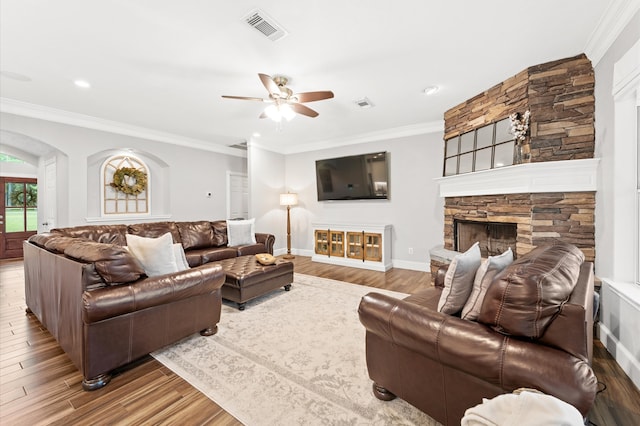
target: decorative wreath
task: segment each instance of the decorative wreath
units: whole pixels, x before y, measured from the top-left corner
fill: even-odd
[[[29,207],[37,207],[37,187],[34,185],[26,185],[26,191],[24,191],[22,186],[18,186],[11,192],[10,197],[12,207],[24,206]]]
[[[117,190],[129,195],[138,195],[147,189],[147,175],[145,172],[129,167],[123,167],[116,170],[113,177],[113,182],[109,184]],[[128,181],[127,177],[134,180],[135,184],[128,184],[127,181]]]

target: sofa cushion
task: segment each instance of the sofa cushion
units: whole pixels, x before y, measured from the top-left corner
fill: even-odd
[[[247,245],[256,243],[255,234],[255,219],[250,219],[246,220],[231,220],[227,221],[227,226],[228,246],[234,246]]]
[[[559,312],[562,306],[569,298],[576,284],[585,255],[575,246],[559,241],[550,245],[540,246],[513,262],[497,275],[487,291],[479,316],[478,321],[490,326],[500,333],[536,339],[542,336],[548,325]]]
[[[85,238],[92,241],[101,243],[122,245],[126,244],[125,236],[127,231],[127,225],[87,225],[82,226],[52,229],[52,232],[56,232],[69,237],[81,238]]]
[[[88,242],[92,240],[84,238],[80,238],[64,236],[59,234],[48,239],[44,244],[44,248],[49,251],[57,253],[65,253],[66,248],[71,245],[80,242]]]
[[[175,222],[154,222],[152,223],[144,223],[129,225],[127,228],[127,233],[133,235],[149,238],[156,238],[161,236],[168,232],[171,233],[173,239],[173,243],[179,243],[181,242],[179,230]]]
[[[506,267],[513,262],[513,253],[510,247],[505,252],[497,256],[490,256],[481,264],[476,273],[471,294],[465,304],[462,311],[461,318],[468,320],[477,320],[487,289],[492,282],[494,277]]]
[[[267,252],[265,245],[261,243],[257,243],[255,244],[251,244],[234,247],[237,253],[237,256],[253,255]]]
[[[129,234],[126,236],[128,249],[140,263],[143,267],[146,275],[150,277],[155,276],[178,272],[178,269],[174,252],[172,238],[171,234],[167,232],[161,236],[156,238],[147,238]]]
[[[227,226],[225,220],[220,220],[222,221],[217,221],[211,222],[212,227],[214,231],[214,246],[220,247],[227,245],[228,240],[227,233]]]
[[[125,247],[115,244],[109,244],[99,243],[92,241],[83,241],[73,237],[74,242],[68,245],[64,250],[64,254],[70,257],[81,261],[93,263],[96,270],[106,283],[111,284],[118,284],[136,281],[144,274],[144,270],[138,261],[127,251]]]
[[[214,247],[216,248],[211,248],[199,250],[201,257],[201,263],[203,264],[221,260],[231,258],[238,257],[238,252],[236,248],[222,247]]]
[[[186,250],[201,248],[210,247],[215,245],[214,232],[210,222],[208,221],[198,221],[196,222],[178,222],[177,225],[183,247]]]
[[[447,271],[445,278],[444,286],[438,306],[438,311],[447,314],[456,314],[460,312],[464,306],[472,290],[474,280],[477,270],[481,263],[481,256],[478,242],[475,242],[466,252],[456,255],[452,261]]]
[[[50,233],[46,232],[48,233],[36,234],[33,235],[28,238],[28,241],[40,247],[44,248],[46,243],[49,239],[58,237],[61,235],[57,233]]]

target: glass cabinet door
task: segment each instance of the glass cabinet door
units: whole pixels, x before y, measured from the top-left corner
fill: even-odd
[[[364,233],[365,244],[365,248],[364,259],[374,261],[382,261],[382,235],[377,233]]]
[[[330,256],[335,256],[344,257],[344,233],[340,231],[330,231]]]
[[[315,230],[315,253],[318,254],[328,255],[329,251],[329,243],[328,245],[329,239],[329,234],[328,230]]]
[[[359,259],[363,259],[363,249],[362,251],[363,243],[363,232],[347,232],[347,257],[352,258]]]

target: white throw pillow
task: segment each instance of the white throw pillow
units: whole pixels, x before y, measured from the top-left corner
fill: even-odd
[[[143,266],[146,275],[150,277],[176,272],[178,269],[174,252],[172,235],[169,232],[157,238],[149,238],[126,234],[126,239],[129,250]]]
[[[255,217],[254,219],[242,220],[227,220],[227,228],[228,246],[232,247],[236,246],[252,244],[256,244],[255,233]]]
[[[183,247],[181,243],[173,243],[173,249],[178,271],[182,271],[185,270],[190,269]]]
[[[444,287],[438,305],[438,311],[447,314],[456,314],[462,310],[472,290],[474,279],[481,262],[481,256],[478,241],[465,252],[455,256],[450,265],[445,276],[444,283]]]
[[[510,247],[509,249],[497,256],[489,256],[478,269],[475,277],[471,294],[465,304],[462,311],[461,318],[474,321],[478,318],[486,292],[494,277],[506,267],[513,262],[513,253]]]

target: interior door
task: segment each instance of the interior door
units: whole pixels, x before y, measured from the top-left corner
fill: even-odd
[[[244,174],[229,172],[228,177],[228,199],[227,208],[228,218],[232,219],[235,218],[241,218],[248,219],[248,178],[246,174]]]
[[[37,179],[23,178],[0,177],[0,214],[2,218],[0,228],[0,259],[13,258],[23,257],[22,242],[37,232]]]

